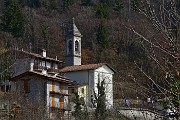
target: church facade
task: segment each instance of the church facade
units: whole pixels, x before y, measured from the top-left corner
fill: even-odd
[[[83,98],[87,106],[94,106],[92,105],[93,103],[95,98],[93,97],[98,93],[97,84],[97,83],[103,81],[104,79],[105,85],[104,83],[105,88],[106,100],[106,104],[107,108],[111,108],[113,105],[113,75],[115,72],[109,65],[105,63],[89,64],[82,65],[81,62],[81,40],[82,36],[80,32],[76,26],[73,18],[73,22],[67,27],[65,32],[66,46],[66,66],[58,71],[60,72],[58,73],[63,73],[65,77],[77,82],[78,85],[87,85],[87,92],[84,92],[83,88],[81,88],[83,89],[78,91],[80,96],[84,96]]]

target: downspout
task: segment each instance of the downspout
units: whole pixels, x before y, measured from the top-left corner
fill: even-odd
[[[88,96],[87,101],[88,103],[85,104],[88,104],[89,102],[90,94],[90,86],[89,73],[89,69],[88,72],[88,94],[87,98]]]

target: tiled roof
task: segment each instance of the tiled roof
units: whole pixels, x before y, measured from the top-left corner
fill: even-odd
[[[108,64],[104,63],[97,63],[99,64],[94,64],[80,65],[68,66],[63,68],[58,71],[59,73],[68,72],[77,71],[92,70],[96,69],[103,66],[104,65],[108,66],[113,72],[115,72]]]
[[[53,58],[47,57],[43,57],[42,55],[30,52],[26,51],[19,50],[13,49],[14,50],[10,50],[6,52],[17,52],[27,55],[34,57],[48,60],[58,62],[64,62]]]
[[[10,79],[13,80],[17,80],[24,77],[29,76],[34,76],[41,77],[47,80],[52,80],[65,83],[72,83],[72,81],[69,81],[71,80],[62,76],[57,76],[59,77],[48,75],[49,74],[44,74],[39,72],[31,71],[27,71],[23,73],[12,78]]]

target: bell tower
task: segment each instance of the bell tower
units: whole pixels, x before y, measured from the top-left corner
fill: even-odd
[[[82,35],[81,34],[77,28],[74,21],[74,17],[72,21],[72,22],[67,25],[65,29],[65,33],[66,45],[66,64],[65,62],[66,66],[82,65],[81,64],[81,39]]]

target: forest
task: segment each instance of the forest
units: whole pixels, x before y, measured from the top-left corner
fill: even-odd
[[[180,92],[179,59],[180,52],[179,31],[179,22],[180,18],[179,14],[180,2],[179,0],[0,0],[0,54],[9,49],[21,49],[32,52],[38,53],[38,48],[43,48],[47,50],[47,55],[54,58],[58,55],[58,59],[65,61],[65,39],[63,25],[74,17],[76,25],[83,36],[82,39],[82,64],[99,63],[107,63],[113,67],[116,72],[114,79],[114,97],[115,101],[126,98],[137,98],[144,99],[151,97],[157,100],[163,98],[171,96],[173,98],[171,102],[178,106]]]

